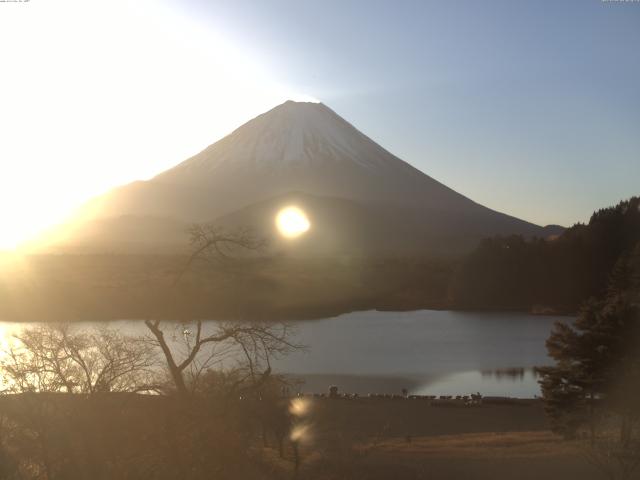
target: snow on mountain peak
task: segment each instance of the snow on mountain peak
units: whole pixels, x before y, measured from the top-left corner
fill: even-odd
[[[399,160],[363,134],[324,104],[312,102],[297,102],[289,100],[243,125],[227,136],[196,155],[163,174],[184,180],[194,180],[223,169],[269,173],[285,168],[309,166],[320,167],[327,162],[338,163],[347,161],[369,170],[384,167],[390,160],[395,161]]]

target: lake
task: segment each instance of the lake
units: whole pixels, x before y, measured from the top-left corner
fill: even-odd
[[[411,394],[456,395],[479,392],[484,395],[531,397],[540,393],[533,367],[551,364],[546,352],[545,343],[555,321],[569,322],[572,318],[511,313],[485,313],[423,310],[407,312],[388,312],[368,311],[345,314],[337,317],[296,323],[296,342],[307,345],[307,349],[276,360],[273,364],[274,371],[285,373],[304,381],[297,389],[306,392],[326,392],[329,385],[336,384],[342,392],[359,393],[398,393],[405,387]],[[109,323],[133,334],[143,334],[147,331],[142,321],[119,321]],[[1,323],[0,336],[7,338],[13,333],[23,328],[25,324]]]
[[[480,392],[484,395],[531,397],[540,393],[533,367],[552,364],[546,352],[545,343],[555,321],[569,322],[572,318],[514,313],[484,313],[422,310],[407,312],[383,312],[371,311],[351,313],[328,319],[300,322],[298,328],[298,340],[311,348],[306,352],[298,352],[275,363],[279,370],[298,375],[306,380],[303,391],[325,392],[329,384],[337,384],[341,391],[359,393],[399,393],[403,387],[413,394],[456,395]]]

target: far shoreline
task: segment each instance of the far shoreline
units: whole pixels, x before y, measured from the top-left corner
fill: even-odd
[[[541,309],[532,310],[508,308],[455,308],[439,305],[425,305],[424,307],[412,308],[387,308],[383,307],[348,309],[341,310],[335,309],[329,309],[313,312],[290,312],[283,314],[272,314],[254,315],[251,319],[228,316],[204,316],[200,317],[188,316],[182,317],[178,315],[170,317],[159,316],[139,317],[126,317],[120,316],[108,317],[101,315],[89,315],[85,318],[75,318],[71,319],[59,318],[44,319],[40,318],[26,318],[22,317],[10,318],[5,317],[0,318],[0,323],[70,323],[101,322],[143,321],[149,318],[160,320],[164,322],[181,323],[189,323],[201,321],[256,321],[297,323],[298,322],[318,321],[337,318],[344,315],[369,312],[392,313],[404,313],[428,311],[448,312],[489,315],[493,313],[503,315],[511,314],[520,315],[527,315],[539,317],[576,317],[579,313],[565,310]]]

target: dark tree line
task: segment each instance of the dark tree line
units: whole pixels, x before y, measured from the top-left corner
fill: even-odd
[[[602,209],[593,214],[588,224],[576,224],[557,238],[527,240],[520,236],[497,237],[484,240],[461,264],[451,282],[450,295],[453,305],[458,308],[483,309],[508,309],[550,311],[575,313],[586,299],[602,294],[606,289],[609,276],[616,262],[625,252],[629,252],[640,239],[640,197],[634,197],[613,207]]]
[[[632,478],[640,464],[640,241],[633,250],[623,254],[613,269],[606,292],[585,302],[574,324],[557,323],[547,342],[548,353],[557,363],[553,366],[539,369],[543,398],[553,429],[566,437],[573,438],[581,435],[588,439],[590,459],[611,478]]]

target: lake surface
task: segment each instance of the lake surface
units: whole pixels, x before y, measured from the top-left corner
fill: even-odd
[[[421,310],[409,312],[383,312],[371,311],[350,313],[333,318],[296,322],[296,341],[307,346],[306,351],[296,352],[273,363],[274,371],[290,374],[304,381],[297,389],[306,392],[326,392],[331,384],[338,385],[340,391],[363,394],[370,393],[398,393],[405,387],[411,394],[455,395],[479,392],[486,396],[491,395],[521,397],[531,397],[540,394],[533,367],[551,364],[546,352],[545,343],[555,321],[570,322],[572,318],[509,313],[488,313]],[[146,328],[141,321],[119,321],[109,323],[131,334],[146,334]],[[0,336],[7,337],[23,328],[25,324],[1,323]]]
[[[359,393],[399,393],[404,387],[414,394],[455,395],[480,392],[484,395],[532,397],[541,393],[532,367],[552,364],[544,345],[555,321],[570,322],[572,318],[511,313],[493,313],[434,311],[425,310],[409,312],[358,312],[323,320],[299,322],[298,327],[298,340],[311,348],[306,352],[298,352],[277,362],[278,369],[298,375],[306,380],[303,391],[326,392],[328,384],[337,384],[341,391]]]

